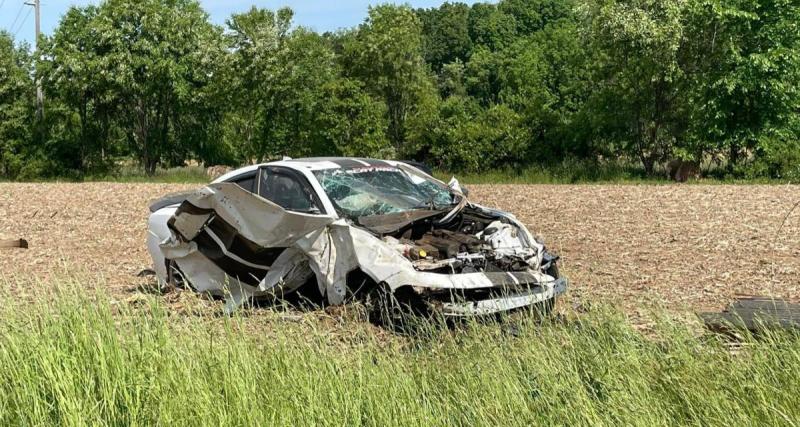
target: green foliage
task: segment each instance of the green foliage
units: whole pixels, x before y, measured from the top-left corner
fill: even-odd
[[[363,88],[363,84],[355,79],[341,78],[327,84],[322,90],[323,100],[318,120],[315,124],[324,145],[315,149],[315,154],[334,154],[344,156],[390,158],[396,155],[386,136],[387,121],[385,104],[371,97]]]
[[[472,53],[468,63],[465,65],[465,83],[468,94],[478,100],[484,107],[499,102],[499,93],[501,86],[499,78],[500,66],[500,60],[499,55],[493,52],[484,46],[478,46]]]
[[[296,157],[315,155],[390,155],[386,134],[386,107],[364,90],[364,84],[359,80],[345,77],[336,59],[331,40],[303,28],[291,29],[291,11],[284,9],[275,14],[266,10],[253,8],[246,14],[234,15],[229,22],[233,61],[233,86],[237,92],[232,100],[233,112],[229,114],[227,139],[231,146],[237,147],[243,161],[260,161],[285,155]]]
[[[540,161],[562,157],[566,152],[573,155],[582,154],[577,135],[581,124],[578,119],[589,95],[588,86],[590,72],[586,67],[587,53],[577,36],[578,28],[574,23],[566,22],[550,25],[528,37],[520,39],[502,54],[502,72],[500,76],[500,99],[520,115],[531,137],[526,149],[531,159]]]
[[[422,23],[423,50],[425,62],[435,70],[441,69],[443,65],[457,61],[464,62],[467,58],[472,48],[472,40],[469,34],[469,19],[470,9],[465,3],[452,3],[446,2],[440,8],[422,9],[415,10]]]
[[[740,165],[735,165],[735,176],[744,177],[750,179],[761,177],[765,177],[796,182],[800,181],[800,120],[795,119],[793,125],[787,129],[778,131],[768,135],[760,135],[758,142],[757,154],[751,162]]]
[[[418,159],[449,170],[470,172],[492,168],[535,168],[573,157],[587,165],[600,161],[639,162],[647,175],[655,176],[672,157],[726,166],[712,170],[717,177],[793,179],[797,174],[800,102],[800,5],[791,0],[513,0],[468,5],[447,2],[436,8],[417,9],[389,4],[371,7],[360,27],[322,34],[293,25],[291,9],[272,11],[255,7],[228,19],[224,28],[212,25],[197,0],[109,0],[94,6],[72,7],[35,54],[3,32],[0,37],[0,176],[7,179],[114,175],[119,165],[134,158],[148,174],[193,160],[208,164],[243,164],[287,156],[352,155]],[[35,106],[36,79],[41,79],[45,95],[45,114],[38,119]]]
[[[232,100],[235,115],[243,117],[227,136],[233,146],[240,145],[240,152],[245,159],[259,161],[284,155],[296,156],[311,155],[314,147],[320,144],[315,122],[325,97],[324,88],[330,85],[338,76],[332,48],[322,36],[302,28],[290,30],[292,12],[287,9],[279,10],[277,15],[270,11],[253,7],[248,13],[233,16],[230,21],[234,68],[233,73],[235,95]]]
[[[523,159],[529,138],[526,127],[521,126],[519,115],[505,105],[495,105],[488,109],[484,109],[470,98],[454,96],[442,101],[438,115],[438,120],[431,126],[427,126],[421,133],[420,139],[427,138],[427,144],[421,148],[429,158],[436,159],[432,166],[448,170],[461,170],[467,172],[472,172],[505,166],[519,165]]]
[[[231,96],[225,100],[230,103],[230,111],[226,120],[226,128],[225,139],[228,144],[237,148],[238,154],[246,160],[260,160],[267,156],[271,147],[266,146],[271,135],[273,121],[271,115],[276,108],[275,103],[280,102],[273,91],[272,85],[280,84],[280,65],[277,60],[278,55],[285,55],[285,42],[291,22],[291,14],[284,10],[276,14],[268,10],[253,7],[249,12],[241,14],[235,14],[226,22],[230,30],[228,35],[229,45],[234,51],[231,57],[231,72],[227,74]]]
[[[33,113],[33,85],[29,77],[31,60],[26,47],[15,47],[11,35],[5,32],[0,31],[0,176],[13,178],[30,175],[30,168],[26,166],[25,161],[33,148],[28,144],[32,137],[32,130],[30,119]]]
[[[681,87],[684,71],[679,62],[679,52],[684,35],[683,20],[687,0],[628,0],[624,1],[588,3],[584,5],[588,18],[594,23],[590,29],[594,50],[605,53],[595,63],[596,77],[601,83],[597,95],[602,101],[616,100],[615,108],[597,112],[604,116],[599,120],[609,126],[599,132],[608,132],[621,142],[627,152],[639,158],[648,173],[653,173],[656,163],[668,159],[671,154],[671,150],[680,134],[679,111],[681,107]]]
[[[349,67],[348,74],[365,82],[368,89],[375,96],[383,99],[387,107],[388,122],[387,135],[398,154],[404,151],[404,145],[407,139],[407,119],[420,112],[419,105],[424,103],[423,99],[430,96],[436,89],[426,69],[422,54],[422,37],[420,20],[411,8],[403,6],[381,5],[369,8],[369,15],[353,37],[345,46],[345,53]]]
[[[466,96],[465,73],[465,65],[460,59],[456,58],[454,61],[443,65],[440,73],[439,74],[439,88],[440,92],[443,97],[456,96]]]
[[[757,161],[770,163],[776,153],[784,152],[791,158],[798,158],[795,149],[800,136],[796,122],[800,107],[800,91],[797,86],[800,75],[800,8],[797,2],[781,0],[765,1],[744,0],[731,2],[697,1],[693,3],[689,22],[696,36],[691,39],[691,54],[697,65],[690,92],[695,109],[691,129],[697,140],[710,142],[707,150],[726,151],[731,169],[755,153]]]
[[[58,145],[56,153],[73,153],[57,157],[68,170],[95,171],[118,146],[124,146],[139,159],[148,173],[152,174],[159,164],[178,164],[197,151],[205,155],[203,148],[217,135],[219,113],[213,106],[216,101],[209,91],[224,51],[220,30],[209,23],[206,14],[197,3],[189,0],[175,1],[148,0],[144,1],[110,0],[97,7],[71,8],[51,39],[45,42],[42,49],[44,56],[37,71],[48,84],[48,94],[53,95],[53,111],[62,118],[51,129],[51,138]]]
[[[563,20],[571,20],[573,16],[574,1],[569,0],[505,0],[498,3],[497,7],[500,12],[513,17],[516,25],[516,33],[520,35],[528,35],[544,29],[548,25],[559,22]]]
[[[502,12],[496,5],[487,3],[475,3],[471,9],[468,18],[468,31],[473,43],[477,46],[481,46],[492,51],[499,50],[511,44],[516,37],[517,25],[513,16]]]

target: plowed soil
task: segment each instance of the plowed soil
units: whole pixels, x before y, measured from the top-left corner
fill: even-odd
[[[571,280],[570,303],[577,305],[597,301],[612,302],[634,316],[655,305],[674,310],[720,309],[738,293],[800,298],[800,207],[791,211],[800,199],[800,186],[769,186],[699,185],[473,185],[469,196],[475,202],[512,212],[562,258],[562,273]],[[149,201],[167,193],[193,188],[199,185],[91,183],[16,184],[4,183],[0,185],[0,238],[27,238],[31,248],[27,250],[0,250],[0,267],[6,286],[48,286],[48,279],[74,273],[106,283],[113,293],[134,294],[143,281],[135,275],[151,264],[144,244]]]

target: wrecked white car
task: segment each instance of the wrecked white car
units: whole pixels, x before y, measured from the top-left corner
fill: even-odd
[[[449,186],[406,162],[353,158],[311,158],[283,160],[234,170],[195,192],[165,197],[152,205],[147,243],[159,282],[188,285],[197,291],[226,297],[228,311],[254,298],[279,298],[302,287],[313,287],[327,303],[336,305],[358,296],[386,311],[385,301],[451,316],[485,315],[531,306],[550,307],[556,296],[565,292],[567,281],[558,275],[557,257],[549,253],[513,215],[471,203],[454,179]]]

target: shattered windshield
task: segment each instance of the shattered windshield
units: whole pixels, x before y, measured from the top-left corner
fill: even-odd
[[[420,209],[447,209],[457,201],[448,188],[443,184],[420,175],[413,175],[400,168],[390,167],[365,167],[348,169],[331,169],[315,171],[314,174],[340,215],[354,219],[364,216],[382,215]]]

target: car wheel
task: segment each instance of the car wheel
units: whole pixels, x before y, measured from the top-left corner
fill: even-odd
[[[384,284],[380,284],[375,286],[366,293],[364,303],[366,308],[369,321],[383,325],[392,325],[402,321],[402,308],[399,302],[389,287]]]
[[[365,294],[364,303],[366,308],[369,321],[397,331],[404,331],[421,319],[424,314],[424,306],[410,288],[400,288],[395,291],[391,290],[388,285],[382,283],[372,288]]]
[[[188,288],[194,290],[195,290],[188,281],[186,281],[184,276],[177,264],[174,260],[168,259],[166,260],[167,276],[167,280],[165,284],[165,290],[170,291],[176,289],[184,289]]]

